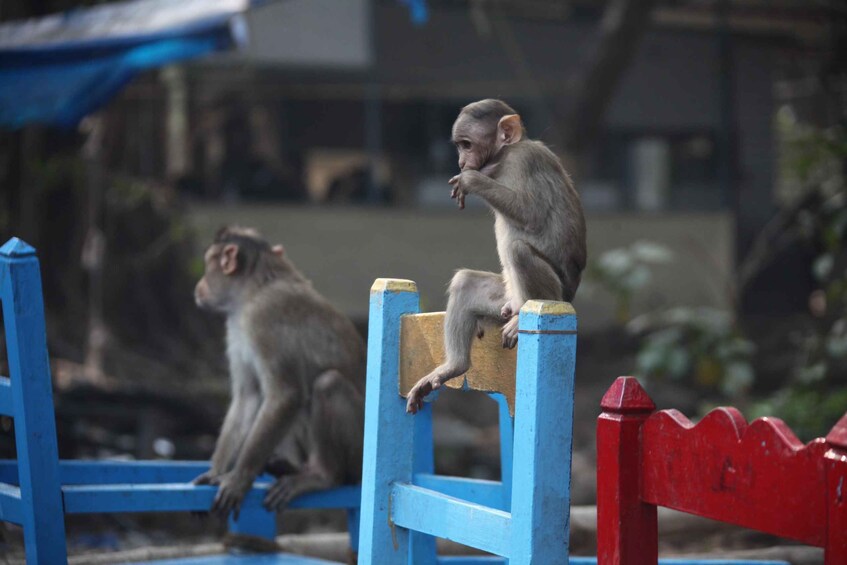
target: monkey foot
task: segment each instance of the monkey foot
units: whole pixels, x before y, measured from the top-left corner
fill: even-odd
[[[502,332],[502,342],[503,348],[511,349],[516,346],[518,338],[518,326],[519,318],[516,316],[510,319],[503,327]]]
[[[417,413],[422,408],[425,397],[435,390],[439,389],[444,382],[451,379],[459,376],[467,372],[468,367],[456,367],[452,368],[440,366],[432,372],[418,381],[408,394],[406,412],[413,414]]]
[[[278,478],[268,491],[263,501],[263,506],[268,510],[280,512],[285,509],[293,499],[305,493],[328,488],[334,485],[324,476],[317,473],[302,473],[293,475],[284,475]]]
[[[254,477],[235,471],[230,471],[219,477],[219,489],[214,499],[211,511],[223,517],[227,517],[231,511],[234,517],[237,521],[239,515],[241,503],[252,485]]]
[[[429,395],[432,391],[437,390],[442,384],[439,378],[433,374],[423,378],[408,392],[406,412],[414,414],[423,408],[424,398]]]

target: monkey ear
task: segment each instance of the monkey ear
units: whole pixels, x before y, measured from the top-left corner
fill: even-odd
[[[220,261],[220,265],[222,272],[226,275],[232,275],[238,268],[237,262],[238,246],[235,244],[226,244],[221,252]]]
[[[271,250],[273,254],[279,257],[283,256],[285,252],[284,246],[281,244],[277,244],[273,246],[272,246]]]
[[[523,135],[523,128],[519,114],[504,115],[499,121],[498,126],[498,142],[503,145],[507,145],[515,143],[521,140]]]

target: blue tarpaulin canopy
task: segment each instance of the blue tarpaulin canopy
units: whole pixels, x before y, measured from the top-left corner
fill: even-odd
[[[133,0],[72,11],[43,18],[0,25],[0,127],[15,129],[31,123],[37,123],[69,127],[75,126],[83,117],[106,103],[112,96],[141,71],[231,48],[246,41],[246,28],[241,14],[251,5],[251,0]]]

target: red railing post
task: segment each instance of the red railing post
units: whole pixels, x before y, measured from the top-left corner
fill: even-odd
[[[845,414],[832,429],[826,438],[828,449],[825,455],[825,464],[827,507],[827,537],[825,549],[825,565],[842,565],[847,563],[847,414]]]
[[[619,377],[603,397],[601,404],[603,412],[598,419],[597,432],[597,475],[598,565],[656,565],[658,558],[657,507],[642,502],[640,497],[641,479],[640,428],[649,415],[655,410],[655,405],[634,377]]]

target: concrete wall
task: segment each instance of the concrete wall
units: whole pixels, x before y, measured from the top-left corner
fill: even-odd
[[[376,277],[408,278],[417,281],[425,311],[444,309],[446,285],[455,269],[462,267],[499,271],[494,241],[492,217],[486,210],[418,210],[414,209],[289,207],[270,205],[194,205],[190,210],[190,219],[197,231],[199,244],[204,247],[221,225],[232,223],[255,227],[274,243],[283,243],[289,256],[314,283],[317,289],[350,316],[363,320],[367,315],[369,288]],[[682,304],[726,306],[724,284],[733,264],[733,220],[729,214],[635,215],[589,215],[588,222],[590,261],[605,250],[630,244],[640,239],[664,243],[676,253],[676,261],[656,269],[652,286],[636,301],[635,310]],[[612,322],[615,303],[603,292],[584,281],[575,302],[583,329],[594,330]]]

